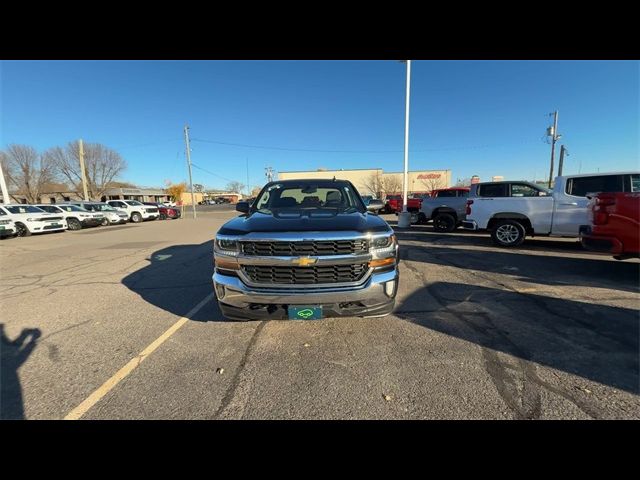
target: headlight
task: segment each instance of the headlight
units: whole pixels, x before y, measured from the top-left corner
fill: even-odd
[[[0,220],[0,225],[6,225],[10,223],[10,221],[8,220]]]
[[[28,218],[25,220],[29,222],[38,221],[38,219],[31,218]]]
[[[78,215],[81,217],[91,217],[91,215],[86,214],[82,214],[82,213]]]
[[[215,243],[216,251],[223,254],[230,255],[238,255],[238,241],[234,239],[216,238]]]
[[[380,249],[384,249],[389,247],[393,247],[395,244],[396,238],[393,234],[389,236],[379,237],[373,238],[371,242],[371,249],[375,250]]]

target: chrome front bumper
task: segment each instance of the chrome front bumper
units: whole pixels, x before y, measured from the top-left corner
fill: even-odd
[[[218,301],[239,308],[247,308],[254,304],[303,305],[310,305],[335,304],[351,302],[360,302],[366,306],[375,306],[392,302],[397,292],[398,272],[397,265],[393,270],[380,273],[373,272],[365,283],[356,287],[333,287],[327,286],[315,288],[307,288],[301,289],[292,284],[290,288],[248,287],[237,277],[225,275],[216,272],[213,276],[213,284]]]

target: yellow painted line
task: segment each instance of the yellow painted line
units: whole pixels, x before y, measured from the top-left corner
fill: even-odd
[[[64,417],[65,420],[76,420],[80,418],[110,391],[123,379],[139,366],[142,361],[143,361],[179,329],[194,315],[214,297],[213,291],[183,317],[178,320],[158,338],[148,346],[137,356],[130,361],[103,384],[81,403]]]

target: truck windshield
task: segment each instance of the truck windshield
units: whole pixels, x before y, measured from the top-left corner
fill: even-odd
[[[275,211],[294,211],[323,210],[341,213],[360,212],[366,212],[365,207],[360,200],[357,193],[350,184],[342,182],[324,181],[326,182],[276,183],[264,189],[254,203],[252,210],[270,214]]]

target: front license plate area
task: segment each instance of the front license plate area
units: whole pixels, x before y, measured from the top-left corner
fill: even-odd
[[[289,319],[294,320],[316,320],[322,318],[322,306],[288,306],[288,315]]]

